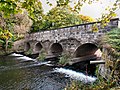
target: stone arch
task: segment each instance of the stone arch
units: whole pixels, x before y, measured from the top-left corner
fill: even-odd
[[[68,40],[74,40],[78,41],[76,38],[70,37],[69,36]]]
[[[62,45],[58,43],[53,43],[50,48],[51,53],[54,55],[58,56],[62,54],[63,50]]]
[[[43,47],[40,42],[37,42],[34,47],[34,51],[38,52],[41,51],[41,50]]]
[[[28,42],[26,43],[26,47],[25,51],[28,51],[31,47],[30,48],[30,43]]]
[[[86,43],[81,45],[75,50],[74,57],[82,57],[92,55],[96,55],[97,57],[101,57],[102,53],[98,47],[94,44],[90,43]]]
[[[67,39],[63,39],[60,41],[59,42],[63,47],[64,49],[68,48],[69,49],[75,49],[80,43],[81,42],[74,38],[69,38]]]

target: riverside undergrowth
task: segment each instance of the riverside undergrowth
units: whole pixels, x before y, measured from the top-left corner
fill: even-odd
[[[112,68],[109,78],[105,78],[100,75],[99,72],[98,66],[99,67],[98,65],[96,68],[96,72],[97,80],[93,83],[86,83],[88,84],[78,81],[71,81],[73,82],[69,85],[67,85],[67,87],[63,90],[120,90],[120,85],[119,87],[118,79],[114,77],[113,78],[116,69],[118,68],[118,63],[119,65],[120,60],[116,60],[114,66],[114,68]]]
[[[119,90],[120,88],[117,89],[116,86],[117,88],[117,84],[115,79],[109,79],[107,80],[103,78],[103,77],[98,74],[97,70],[96,69],[97,79],[94,83],[85,83],[78,81],[71,81],[73,82],[69,85],[67,85],[67,87],[63,90]]]

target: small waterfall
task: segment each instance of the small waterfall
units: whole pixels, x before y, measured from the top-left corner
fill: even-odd
[[[24,55],[13,53],[8,56],[15,56],[18,57],[16,56],[21,57]]]
[[[39,65],[47,65],[47,66],[52,66],[52,64],[50,64],[51,61],[46,61],[46,62],[39,62],[36,59],[33,59],[29,57],[20,54],[16,54],[16,53],[11,54],[10,56],[16,56],[17,57],[17,60],[22,60],[20,62],[27,62],[28,61],[38,62],[36,64],[33,64],[33,66],[39,66]],[[18,57],[17,57],[18,56]]]
[[[8,56],[14,56],[18,58],[16,59],[22,59],[26,61],[26,60],[30,60],[34,61],[35,60],[36,62],[36,59],[33,59],[29,57],[19,54],[14,53]]]
[[[33,64],[20,67],[21,68],[26,68],[39,66],[46,65],[50,63],[50,61],[46,61],[48,62],[40,62]]]
[[[23,66],[19,68],[25,68],[38,66],[45,65],[49,64],[51,61],[41,62],[39,62],[35,59],[33,59],[29,57],[19,54],[14,53],[9,56],[21,56],[16,58],[18,60],[20,60],[20,63],[24,63],[29,61],[33,61],[33,63],[29,63],[29,65]]]
[[[32,61],[37,59],[33,59],[26,56],[22,56],[24,57],[19,57],[16,59],[22,59],[26,61],[27,60],[32,60]]]
[[[37,62],[37,60],[35,59],[33,59],[29,57],[19,54],[14,53],[8,56],[13,56],[18,57],[16,59],[20,60],[18,59],[24,60],[20,62],[31,61]]]
[[[95,82],[97,78],[95,77],[88,76],[83,74],[84,73],[77,72],[69,69],[61,68],[55,68],[54,71],[55,72],[63,73],[66,74],[66,77],[70,77],[70,78],[82,81],[84,83],[91,83]]]
[[[26,56],[20,54],[12,53],[14,54],[9,54],[11,55],[7,56],[11,58],[11,56],[14,57],[13,61],[9,60],[9,61],[11,64],[7,66],[2,65],[4,66],[0,66],[0,70],[1,69],[0,71],[11,70],[15,69],[19,69],[26,68],[35,67],[39,66],[46,65],[48,66],[51,61],[40,62],[35,59],[30,58]]]

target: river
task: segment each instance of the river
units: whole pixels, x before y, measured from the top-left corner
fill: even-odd
[[[95,77],[87,76],[80,72],[78,72],[65,68],[63,68],[53,67],[51,63],[50,65],[50,61],[42,62],[38,62],[37,60],[24,56],[20,54],[17,54],[13,53],[13,54],[6,56],[0,56],[0,90],[61,90],[65,88],[68,83],[69,83],[73,80],[77,80],[81,81],[85,83],[92,82],[93,82],[97,79]]]

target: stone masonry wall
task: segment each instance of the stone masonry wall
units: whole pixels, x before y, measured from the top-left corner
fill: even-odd
[[[98,22],[85,24],[78,25],[74,26],[68,27],[63,28],[54,30],[50,30],[38,32],[26,35],[26,41],[31,41],[29,40],[35,41],[33,40],[41,41],[45,41],[47,40],[56,42],[56,41],[58,42],[63,39],[74,38],[78,39],[76,40],[81,40],[82,38],[83,42],[86,38],[89,42],[89,38],[91,41],[96,39],[100,36],[113,28],[118,26],[118,21],[117,19],[113,19],[105,28],[102,28],[100,23]],[[95,24],[97,23],[97,26],[99,31],[95,32],[92,31],[92,28],[94,24]]]
[[[120,54],[116,56],[115,54],[119,52],[115,52],[114,49],[104,47],[103,50],[103,54],[102,58],[105,60],[105,64],[100,64],[99,66],[99,70],[100,76],[101,74],[104,78],[108,79],[112,79],[110,78],[115,79],[116,79],[120,85]]]

